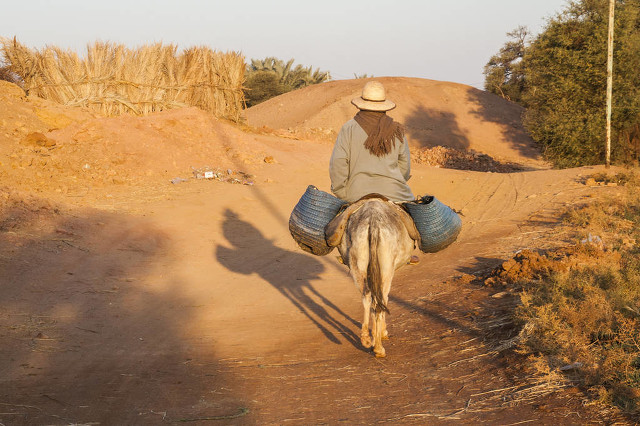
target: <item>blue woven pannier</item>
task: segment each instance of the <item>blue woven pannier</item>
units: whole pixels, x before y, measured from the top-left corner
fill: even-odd
[[[333,247],[329,247],[326,242],[324,230],[326,226],[336,215],[345,202],[326,192],[319,190],[314,185],[309,185],[290,215],[289,224],[289,229],[293,238],[303,250],[318,256],[322,256],[327,254],[332,251]]]
[[[413,219],[417,229],[421,236],[421,241],[420,250],[426,253],[432,253],[437,252],[445,248],[455,241],[461,230],[462,222],[458,214],[449,207],[442,203],[432,196],[425,196],[412,202],[403,203],[406,209]]]

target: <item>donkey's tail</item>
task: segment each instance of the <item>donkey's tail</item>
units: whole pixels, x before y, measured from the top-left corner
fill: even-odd
[[[372,295],[373,303],[373,307],[377,313],[384,311],[390,313],[384,301],[382,287],[383,287],[379,256],[379,229],[371,224],[369,225],[369,261],[367,269],[367,284]]]

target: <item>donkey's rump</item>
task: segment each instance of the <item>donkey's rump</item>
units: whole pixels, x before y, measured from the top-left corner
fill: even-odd
[[[375,194],[370,194],[351,204],[340,212],[329,222],[325,228],[325,234],[326,242],[329,247],[335,247],[339,245],[342,240],[347,224],[351,216],[362,208],[368,200],[375,199],[385,202],[389,206],[393,208],[397,214],[392,220],[399,219],[405,227],[411,238],[420,244],[420,235],[411,216],[403,209],[395,203],[385,198],[381,198]]]

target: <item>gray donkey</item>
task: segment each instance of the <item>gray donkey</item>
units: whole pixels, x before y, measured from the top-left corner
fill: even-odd
[[[390,289],[395,270],[408,263],[414,246],[414,240],[420,242],[420,236],[411,217],[397,205],[383,198],[367,198],[354,203],[330,222],[325,231],[329,246],[337,246],[341,255],[342,262],[349,267],[351,275],[356,286],[361,292],[364,311],[361,333],[361,342],[366,349],[372,347],[376,357],[385,357],[385,350],[382,344],[382,339],[388,339],[385,316],[389,311],[387,306]],[[370,336],[369,329],[369,320],[372,313],[374,317]]]

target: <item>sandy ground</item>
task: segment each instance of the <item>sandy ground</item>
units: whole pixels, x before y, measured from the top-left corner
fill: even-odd
[[[516,124],[519,108],[466,86],[418,79],[385,79],[395,101],[412,109],[431,111],[435,101],[456,107],[416,117],[411,126],[425,130],[411,144],[428,144],[431,136],[458,126],[467,148],[519,163],[532,170],[516,173],[485,173],[414,165],[410,183],[415,194],[430,194],[463,213],[463,230],[456,243],[437,254],[419,254],[421,263],[398,270],[391,293],[387,358],[378,360],[358,343],[362,306],[345,267],[336,261],[336,252],[318,258],[299,250],[288,232],[288,216],[309,183],[328,191],[327,167],[331,151],[330,137],[341,119],[356,111],[348,103],[361,81],[332,82],[319,86],[328,98],[317,100],[317,87],[284,96],[247,113],[248,123],[259,131],[221,122],[192,107],[143,117],[99,118],[87,112],[24,97],[17,87],[0,83],[0,351],[0,423],[6,425],[212,423],[232,424],[415,423],[566,424],[608,422],[618,418],[583,403],[586,395],[573,388],[554,391],[523,373],[522,359],[499,348],[514,332],[506,316],[514,301],[513,296],[496,297],[492,288],[447,283],[452,277],[497,265],[521,249],[546,246],[561,208],[616,189],[584,185],[584,178],[600,168],[549,170]],[[495,109],[471,120],[465,111],[477,110],[468,93]],[[194,179],[194,171],[214,170],[217,179]],[[282,122],[258,122],[258,116],[276,118]],[[408,117],[399,105],[397,119]],[[301,116],[314,123],[305,128]]]

